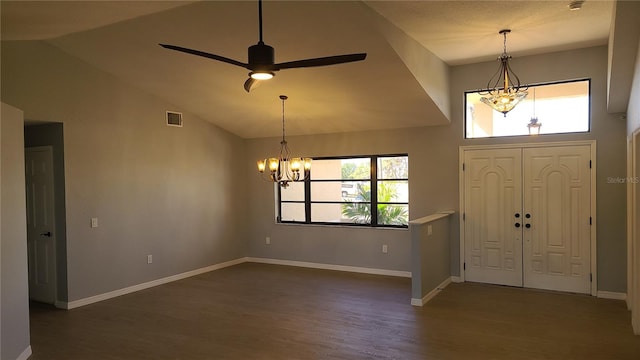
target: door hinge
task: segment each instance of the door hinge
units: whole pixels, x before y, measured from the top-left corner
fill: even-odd
[[[466,262],[464,262],[463,265],[463,270],[466,270]]]
[[[592,225],[592,217],[590,217],[589,220],[589,224]]]
[[[592,166],[592,160],[589,160],[589,167],[591,170]]]
[[[462,171],[465,171],[465,163],[463,163],[462,166]]]
[[[466,213],[463,213],[462,220],[465,221],[466,217]]]
[[[593,275],[594,274],[590,273],[590,282],[594,281],[593,280]]]

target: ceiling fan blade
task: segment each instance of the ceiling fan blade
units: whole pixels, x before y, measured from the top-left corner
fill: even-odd
[[[272,66],[276,70],[292,68],[297,68],[312,67],[332,65],[346,63],[350,62],[361,61],[365,59],[367,55],[366,53],[360,53],[356,54],[352,54],[340,55],[318,58],[300,60],[276,64]]]
[[[172,45],[164,44],[158,44],[164,48],[186,53],[211,59],[223,62],[249,69],[248,68],[248,64],[237,61],[232,59],[217,55],[201,51]]]
[[[244,88],[248,93],[252,90],[256,88],[260,85],[261,81],[250,77],[245,81],[244,86]]]

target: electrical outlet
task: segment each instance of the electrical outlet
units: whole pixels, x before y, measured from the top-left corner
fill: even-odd
[[[432,225],[428,225],[427,228],[427,235],[429,235],[427,236],[432,235]]]
[[[388,253],[388,246],[385,244],[386,245],[382,245],[382,253],[386,253],[384,254]]]
[[[270,245],[271,244],[271,240],[270,237],[266,237],[265,239],[265,243],[266,245]]]
[[[92,218],[91,219],[91,228],[97,228],[98,226],[98,218],[94,218],[96,217]]]
[[[151,264],[153,262],[153,258],[152,255],[147,255],[147,264]]]

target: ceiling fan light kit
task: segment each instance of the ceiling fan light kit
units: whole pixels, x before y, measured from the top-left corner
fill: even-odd
[[[274,48],[268,45],[263,42],[262,19],[262,0],[258,0],[258,6],[259,30],[259,42],[253,45],[248,48],[248,62],[244,63],[236,60],[213,54],[201,51],[168,44],[159,44],[165,48],[207,58],[223,62],[250,70],[249,78],[244,84],[244,89],[248,92],[257,86],[257,81],[272,79],[277,71],[285,69],[324,66],[365,60],[367,53],[348,54],[299,60],[282,63],[275,63]]]
[[[509,29],[499,30],[499,34],[503,35],[504,41],[503,53],[498,57],[499,65],[498,70],[489,80],[485,91],[478,92],[482,95],[487,95],[479,100],[490,106],[495,110],[504,114],[504,116],[526,97],[528,93],[527,90],[528,86],[522,85],[519,78],[511,68],[509,62],[512,57],[506,53],[506,35],[512,31]]]
[[[262,72],[259,71],[255,72],[250,72],[249,74],[250,78],[257,80],[266,80],[270,79],[274,77],[274,73],[272,72],[264,71]]]

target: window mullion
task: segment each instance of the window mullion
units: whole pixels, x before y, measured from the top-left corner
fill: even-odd
[[[305,210],[305,217],[306,223],[311,223],[311,185],[310,176],[304,180],[304,188]]]
[[[371,200],[371,225],[374,226],[378,225],[377,196],[378,192],[377,189],[378,185],[377,180],[377,156],[371,156],[370,175],[370,186],[371,192],[370,196]]]
[[[281,222],[282,216],[282,205],[281,192],[281,188],[279,185],[275,185],[277,190],[277,194],[278,210],[277,218],[276,220],[277,222]]]

